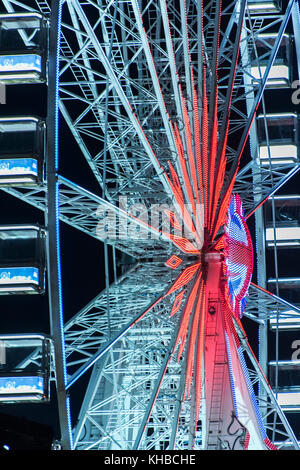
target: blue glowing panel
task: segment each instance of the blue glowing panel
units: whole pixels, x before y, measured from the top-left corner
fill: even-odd
[[[0,268],[0,286],[3,285],[7,286],[11,285],[22,284],[22,285],[27,284],[34,284],[39,285],[39,272],[38,268],[30,267],[24,267],[20,268],[16,267],[17,268]]]
[[[0,398],[2,394],[3,395],[29,394],[44,394],[44,380],[42,377],[34,376],[24,376],[20,377],[16,376],[14,377],[0,377]]]
[[[234,314],[239,318],[241,318],[246,305],[246,299],[249,286],[251,279],[253,267],[253,249],[250,234],[244,218],[244,213],[241,200],[238,195],[234,195],[231,201],[227,216],[227,220],[225,228],[225,269],[227,281],[227,298]]]
[[[41,73],[41,56],[34,54],[24,54],[20,55],[0,55],[0,73],[7,74],[17,73],[24,72],[22,73],[34,72]]]
[[[25,159],[0,159],[0,177],[3,176],[7,177],[10,176],[15,176],[19,175],[26,176],[37,176],[38,172],[38,165],[36,160],[32,158]]]

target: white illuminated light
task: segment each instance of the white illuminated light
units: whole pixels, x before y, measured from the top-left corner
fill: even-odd
[[[275,313],[270,319],[270,327],[273,329],[277,328],[280,329],[296,329],[300,328],[300,313],[293,310],[289,310],[283,312],[278,315],[278,319]],[[289,316],[287,318],[287,315],[291,315]]]
[[[3,132],[8,132],[23,131],[21,132],[30,131],[35,131],[37,127],[37,125],[39,121],[37,118],[33,117],[29,116],[31,117],[15,117],[9,118],[11,117],[0,118],[0,131]]]
[[[18,292],[29,291],[35,291],[35,289],[34,288],[29,286],[19,287],[12,287],[6,286],[8,287],[0,287],[0,292],[13,292],[20,291]]]
[[[29,230],[39,231],[39,227],[32,225],[16,225],[12,226],[6,225],[8,226],[0,225],[0,232],[3,231],[8,231],[13,230],[11,231],[21,230],[22,232],[25,230]]]
[[[281,87],[284,86],[288,86],[289,84],[290,75],[289,66],[282,63],[274,63],[270,69],[268,75],[266,86],[272,87],[277,86]],[[255,81],[256,80],[262,80],[267,69],[267,65],[262,63],[260,66],[254,64],[251,68],[251,73]],[[265,43],[264,47],[269,48],[271,44],[269,43],[275,42],[277,35],[273,33],[258,34],[258,39],[260,39]],[[282,37],[285,41],[289,41],[289,35],[284,33]]]
[[[292,246],[290,247],[294,246],[295,247],[300,245],[300,241],[299,240],[297,241],[291,242],[286,241],[278,243],[276,243],[276,245],[285,246]],[[268,247],[275,247],[275,242],[268,242]]]
[[[254,12],[263,13],[261,12],[270,13],[274,13],[279,11],[279,10],[276,5],[273,1],[268,2],[264,1],[266,2],[259,2],[261,3],[255,2],[249,2],[248,5],[249,11],[253,13]]]
[[[275,86],[273,85],[282,86],[286,86],[289,81],[289,67],[285,65],[273,65],[270,69],[266,85]],[[267,66],[262,66],[258,67],[254,66],[255,67],[251,67],[251,74],[254,78],[254,79],[258,80],[262,79],[265,73]]]
[[[7,80],[20,79],[36,79],[37,77],[37,75],[33,73],[28,73],[26,74],[2,74],[0,75],[1,79],[1,81]]]
[[[3,402],[26,401],[26,402],[31,401],[40,401],[42,397],[43,396],[31,395],[21,396],[15,395],[17,396],[11,395],[10,394],[9,398],[5,397],[1,397],[1,394],[0,396],[0,403],[1,401]]]
[[[38,281],[31,278],[32,277],[19,276],[15,276],[15,277],[8,279],[9,278],[1,279],[0,282],[5,284],[8,283],[12,284],[19,283],[17,284],[26,283],[31,283],[38,284]]]
[[[7,178],[1,178],[0,181],[0,185],[8,184],[12,184],[19,183],[17,184],[24,183],[32,183],[36,181],[35,179],[28,176],[26,179],[26,177],[14,178],[15,177]]]
[[[40,345],[42,341],[44,341],[46,337],[42,335],[38,334],[10,334],[8,335],[0,335],[0,341],[5,341],[9,342],[9,344],[14,346],[15,347],[23,346],[25,344],[23,343],[30,345],[30,346],[34,345],[36,346]]]
[[[295,411],[300,411],[300,392],[280,392],[282,393],[278,393],[277,399],[280,406],[282,407],[283,411],[286,410],[286,411],[290,410]]]
[[[269,365],[273,366],[277,366],[282,367],[282,368],[292,366],[292,367],[296,366],[300,366],[300,360],[291,360],[289,361],[271,361],[270,360]]]
[[[293,243],[298,244],[299,244],[300,238],[300,227],[276,227],[275,229],[276,241],[280,243],[278,244],[283,244],[279,242],[288,242],[293,239]],[[272,228],[267,228],[266,231],[266,238],[267,242],[269,241],[273,241],[274,243],[274,229]]]
[[[260,146],[260,158],[262,165],[269,165],[269,150],[270,152],[270,157],[272,161],[272,164],[289,163],[294,163],[297,159],[297,145],[285,144],[287,145],[276,145],[264,146]]]
[[[275,196],[274,199],[277,200],[284,200],[288,199],[290,200],[297,199],[295,200],[300,199],[300,196],[298,195],[286,195],[282,196]]]
[[[13,12],[15,13],[1,14],[0,15],[0,21],[5,23],[5,25],[6,29],[9,25],[9,24],[13,25],[12,28],[20,28],[21,26],[20,22],[24,22],[24,27],[30,27],[30,22],[35,20],[35,22],[31,27],[38,27],[39,23],[39,20],[43,19],[41,14],[36,12],[26,13],[25,12],[19,13]]]
[[[289,70],[288,66],[284,65],[273,65],[270,69],[268,80],[273,79],[280,81],[289,79]],[[258,79],[263,78],[264,75],[267,68],[267,66],[262,66],[258,67],[254,66],[255,67],[251,67],[251,72],[254,77],[254,78]]]
[[[283,283],[281,284],[290,283],[300,283],[300,277],[292,277],[290,278],[280,278],[278,279],[278,283]],[[268,283],[272,284],[277,282],[277,280],[275,279],[270,279],[269,278]]]
[[[258,119],[263,119],[276,118],[276,120],[280,120],[282,118],[297,118],[297,114],[295,113],[269,113],[267,114],[258,116],[257,120]]]

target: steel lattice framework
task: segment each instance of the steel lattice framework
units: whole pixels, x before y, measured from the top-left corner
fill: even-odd
[[[280,12],[265,16],[253,15],[247,1],[148,0],[66,0],[61,2],[62,10],[59,79],[59,110],[90,168],[90,176],[98,185],[98,192],[92,193],[61,175],[56,175],[59,186],[59,220],[104,243],[106,288],[64,325],[64,341],[67,376],[66,388],[72,400],[72,384],[88,370],[92,371],[72,438],[68,435],[66,419],[61,419],[63,447],[83,450],[184,449],[220,448],[217,441],[207,439],[205,395],[202,399],[200,419],[196,419],[196,384],[191,380],[192,393],[184,399],[189,360],[187,347],[179,361],[173,350],[180,330],[177,315],[169,315],[176,301],[175,291],[164,297],[178,276],[165,262],[175,256],[186,261],[187,256],[167,233],[159,217],[155,229],[147,217],[154,204],[163,211],[174,204],[174,194],[170,189],[171,170],[177,171],[185,198],[188,192],[178,161],[178,142],[174,137],[173,125],[182,131],[195,110],[193,100],[193,77],[205,120],[203,82],[204,75],[208,99],[207,132],[212,136],[214,117],[218,123],[218,138],[226,155],[225,182],[220,193],[224,198],[231,183],[242,199],[247,219],[254,215],[258,250],[255,264],[258,271],[257,284],[251,283],[245,316],[258,324],[260,342],[259,366],[238,321],[234,323],[248,367],[250,383],[256,393],[263,423],[270,439],[281,447],[299,448],[296,438],[265,377],[267,370],[267,325],[274,311],[286,315],[287,301],[266,291],[266,275],[262,205],[295,175],[299,168],[298,162],[261,166],[259,159],[258,139],[254,123],[259,105],[264,108],[264,91],[283,36],[289,26],[295,35],[296,53],[300,49],[298,0],[289,0]],[[47,213],[47,185],[35,188],[3,188],[6,192]],[[7,11],[38,11],[51,18],[51,2],[44,0],[2,0]],[[112,247],[115,259],[122,252],[134,259],[133,267],[109,285],[109,264],[108,246]],[[114,219],[131,224],[133,231],[143,230],[144,237],[115,237]],[[262,33],[275,35],[275,40],[264,48],[259,48]],[[260,78],[254,80],[252,69],[253,57],[261,70]],[[111,222],[103,233],[101,224],[109,212]],[[293,316],[300,315],[300,309],[293,305]],[[27,359],[36,361],[40,351]],[[221,201],[215,210],[223,212]],[[184,111],[181,93],[186,97]]]

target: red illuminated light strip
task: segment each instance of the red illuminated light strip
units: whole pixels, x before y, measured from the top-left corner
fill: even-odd
[[[200,192],[201,203],[204,204],[204,184],[202,166],[200,139],[199,115],[197,94],[194,85],[193,88],[193,92],[194,114],[194,140],[195,144],[196,162],[198,176],[199,180]],[[203,227],[204,225],[204,221],[201,221]]]
[[[178,311],[179,310],[184,296],[186,291],[184,290],[177,294],[177,295],[174,302],[170,315],[170,317],[174,316]]]
[[[197,293],[199,288],[200,280],[200,276],[198,276],[195,281],[186,303],[182,317],[176,343],[175,342],[174,352],[178,346],[179,340],[180,342],[178,354],[178,362],[182,355],[185,346],[187,335],[188,330],[188,326],[191,315],[195,302]]]
[[[199,197],[198,178],[198,172],[196,168],[197,160],[197,150],[195,156],[194,153],[192,140],[190,119],[187,110],[186,102],[183,98],[181,86],[179,87],[185,126],[185,134],[187,150],[188,162],[193,184],[193,192],[198,207],[198,211],[193,207],[194,216],[198,233],[203,232],[204,222],[202,219],[202,211],[200,214],[200,198],[203,203],[203,199]],[[185,64],[187,76],[190,73],[191,96],[190,97],[191,101],[196,96],[195,91],[193,69],[191,65],[190,45],[188,31],[187,9],[186,4],[186,0],[184,0],[184,19],[186,27],[185,31],[186,35],[187,52],[189,60],[189,65]],[[196,107],[194,107],[193,114],[194,129],[198,129],[198,145],[199,143],[199,123],[198,106],[196,102]],[[198,152],[200,149],[200,144],[198,147]],[[195,135],[194,137],[194,144],[195,142]],[[194,103],[195,105],[195,98]]]
[[[200,201],[198,189],[198,185],[197,174],[194,157],[192,144],[192,140],[190,124],[187,111],[185,105],[183,104],[184,117],[185,125],[185,133],[187,142],[188,158],[189,163],[190,171],[192,178],[194,193],[196,201],[198,208],[200,208]],[[199,219],[199,211],[196,210],[195,204],[193,204],[194,217],[195,217],[198,232],[200,232],[204,222]]]
[[[213,121],[213,125],[211,137],[210,154],[210,178],[209,189],[208,226],[211,227],[211,219],[213,216],[213,206],[214,195],[215,191],[216,179],[219,173],[216,170],[217,145],[218,135],[218,121],[217,117],[218,107],[218,68],[219,52],[220,30],[220,22],[221,16],[222,2],[221,0],[219,4],[218,27],[217,39],[216,54],[215,64],[216,78],[216,85],[214,105]]]
[[[148,313],[155,307],[164,299],[172,293],[179,289],[188,283],[192,278],[199,267],[201,263],[197,263],[186,268],[177,279],[170,289],[164,294],[160,297],[146,310],[135,320],[131,323],[130,328],[134,327],[137,323],[141,321],[145,316]],[[180,300],[180,303],[184,296],[185,291],[182,291],[176,298],[174,304]],[[197,277],[196,282],[199,281]],[[180,306],[179,304],[177,312]],[[185,308],[186,313],[187,308]],[[190,302],[189,304],[188,306],[190,306]]]
[[[211,218],[215,228],[211,230],[212,239],[213,241],[220,228],[225,222],[225,213],[233,187],[239,167],[240,163],[241,156],[245,147],[247,138],[246,138],[239,156],[236,170],[228,188],[225,194],[216,222],[214,221],[215,215]],[[217,209],[219,196],[223,185],[226,165],[226,160],[225,156],[229,129],[230,117],[230,110],[232,98],[234,82],[233,78],[231,89],[229,102],[228,109],[228,119],[226,131],[224,140],[221,155],[221,159],[218,171],[218,174],[222,175],[222,182],[220,185],[220,178],[216,185],[216,191],[218,191],[218,196],[215,200],[214,209],[214,215]],[[236,58],[234,69],[233,77],[235,77],[239,55],[240,46],[238,48],[238,52]],[[239,44],[241,40],[241,34],[239,38]],[[250,130],[251,126],[249,128],[248,135]]]
[[[224,204],[224,201],[227,201],[227,205],[228,205],[230,197],[232,193],[233,187],[235,183],[236,178],[239,168],[241,157],[247,141],[252,123],[255,116],[255,114],[254,113],[251,124],[249,127],[248,133],[243,144],[241,151],[239,155],[236,169],[232,178],[229,186],[227,189],[223,202]],[[224,213],[224,209],[225,211],[226,209],[225,205],[222,210]],[[216,230],[215,233],[217,232]]]
[[[208,174],[209,170],[208,159],[208,148],[207,150],[208,142],[208,115],[207,102],[206,79],[206,68],[204,65],[203,78],[203,111],[202,134],[202,153],[204,173],[204,185],[205,193],[204,198],[205,202],[204,206],[205,214],[205,223],[207,226],[208,214]]]
[[[218,96],[218,88],[217,86],[216,94],[214,114],[213,126],[211,138],[210,162],[210,169],[211,169],[210,173],[209,196],[208,221],[208,226],[212,225],[211,224],[211,219],[213,216],[213,206],[215,187],[214,182],[215,184],[215,176],[216,172],[215,168],[217,148],[217,139],[218,127],[217,114],[218,102],[217,104]]]
[[[236,169],[233,176],[227,189],[221,205],[213,234],[212,239],[213,240],[217,233],[220,227],[224,224],[225,220],[226,212],[235,182],[236,178],[239,168],[240,161],[243,150],[246,144],[247,138],[246,138],[239,156]],[[247,137],[248,137],[250,129],[250,127],[248,133]]]
[[[222,225],[224,225],[226,218],[226,214],[233,188],[234,182],[235,184],[235,179],[238,169],[237,169],[235,173],[235,175],[230,184],[229,188],[227,190],[220,207],[218,216],[215,223],[215,227],[214,230],[212,234],[212,241],[213,241],[219,230]]]
[[[178,176],[170,161],[168,161],[168,163],[170,170],[171,175],[173,183],[174,186],[178,194],[178,197],[182,203],[183,205],[184,201],[184,197],[183,196],[181,187]]]
[[[181,190],[178,192],[175,185],[170,181],[168,177],[167,176],[171,190],[172,191],[181,214],[181,217],[187,229],[193,234],[197,241],[200,248],[201,244],[201,243],[193,223],[190,215],[184,203],[184,201]],[[178,177],[171,163],[172,162],[168,162],[171,170],[172,177],[177,178],[178,180]],[[176,182],[176,178],[174,181]]]
[[[233,323],[232,317],[233,313],[231,308],[227,301],[226,300],[224,294],[222,297],[222,309],[224,313],[225,327],[225,329],[228,335],[232,335],[234,339],[237,349],[240,345],[240,341]]]
[[[184,270],[179,276],[165,295],[165,297],[169,295],[179,289],[185,285],[192,279],[196,272],[199,267],[200,267],[201,263],[197,263],[195,264],[190,266],[184,269]]]
[[[250,434],[247,429],[246,436],[244,444],[244,449],[247,450],[248,450],[248,448],[250,440]]]
[[[193,213],[197,214],[195,206],[195,201],[193,196],[193,192],[190,183],[190,179],[187,170],[185,162],[184,151],[180,135],[177,126],[175,122],[175,128],[171,125],[173,133],[179,159],[182,174],[184,182],[186,188],[189,201],[193,208]],[[170,39],[171,37],[171,32],[167,9],[167,4],[164,0],[164,6],[166,13],[169,33]],[[173,63],[176,67],[176,61],[173,43],[171,39],[172,60]],[[201,242],[194,227],[192,231],[200,246],[202,246]],[[181,87],[179,85],[179,91],[181,102],[181,106],[184,106]],[[177,68],[175,71],[177,78],[178,83],[181,83],[178,75]]]
[[[197,425],[197,420],[199,417],[201,409],[202,383],[202,370],[204,350],[204,336],[206,320],[206,296],[202,294],[201,303],[201,315],[199,327],[198,340],[197,350],[196,365],[195,383],[196,387],[196,427]]]
[[[187,360],[186,385],[185,383],[185,394],[188,398],[190,395],[190,389],[193,375],[196,349],[198,332],[198,327],[200,319],[201,305],[202,303],[203,285],[202,283],[199,290],[197,302],[190,335],[189,340],[189,344]],[[201,272],[199,276],[199,281],[201,281]],[[196,375],[195,378],[196,380]]]
[[[162,231],[161,231],[147,223],[127,212],[126,211],[126,216],[136,221],[141,225],[142,225],[155,232],[170,240],[182,251],[189,254],[198,254],[200,253],[196,246],[191,243],[188,239]],[[199,237],[197,237],[198,239],[199,241]],[[197,243],[201,243],[200,241]],[[196,231],[195,234],[196,236]]]
[[[251,281],[251,285],[252,285],[256,288],[265,293],[266,293],[271,296],[274,297],[274,294],[273,294],[269,291],[259,286],[252,282]]]
[[[168,115],[167,109],[165,103],[160,85],[159,86],[159,81],[151,50],[150,46],[145,30],[144,30],[147,43],[148,47],[149,54],[151,59],[157,80],[157,82],[160,92],[160,96],[162,99],[163,106],[166,113]],[[183,198],[177,174],[174,170],[171,170],[174,185],[175,185],[179,195],[183,203]],[[181,89],[180,90],[181,100],[183,105],[186,124],[187,129],[189,128],[189,124],[185,106],[183,101]],[[188,220],[188,224],[193,233],[196,234],[196,230]],[[188,142],[189,148],[190,153],[192,148],[191,141],[191,136],[189,136]],[[175,56],[173,44],[172,43],[172,47],[174,62],[175,64]],[[151,150],[152,152],[159,166],[160,166],[159,162],[154,153],[152,149]],[[176,138],[174,135],[174,130],[171,125],[172,134],[176,141]],[[169,30],[170,32],[170,28],[169,20],[168,18]],[[202,246],[200,240],[197,241],[201,244],[198,246]],[[194,209],[194,213],[196,213],[195,207]],[[142,22],[142,16],[140,15]],[[186,17],[186,23],[187,21],[187,15]],[[176,72],[178,77],[177,70]],[[167,11],[167,4],[166,9]],[[170,34],[171,37],[171,31]],[[179,154],[180,157],[180,151]],[[179,82],[179,77],[178,80]],[[176,185],[175,183],[176,180]],[[174,191],[173,192],[174,195]]]
[[[177,218],[174,212],[167,209],[164,210],[166,211],[164,211],[167,215],[173,228],[178,229],[176,230],[181,230],[181,227]]]
[[[199,173],[203,175],[203,185],[204,195],[203,199],[204,203],[204,223],[207,227],[207,214],[208,208],[207,204],[208,196],[207,192],[208,190],[208,171],[207,150],[208,128],[207,98],[206,85],[206,61],[204,47],[204,41],[201,37],[202,43],[202,49],[203,67],[202,71],[203,71],[202,81],[203,85],[202,92],[202,105],[203,109],[202,114],[202,127],[201,131],[202,151],[201,159],[198,162],[198,169]],[[201,24],[201,30],[203,33],[204,29],[203,13],[202,11]]]
[[[175,235],[171,234],[164,234],[167,236],[176,244],[178,248],[179,248],[186,253],[191,254],[200,254],[200,251],[187,239],[183,237],[179,237]]]
[[[223,188],[226,166],[226,146],[228,137],[229,127],[229,122],[228,122],[224,141],[225,143],[221,155],[218,168],[216,171],[216,179],[214,187],[214,200],[212,204],[212,213],[210,229],[210,233],[212,236],[212,242],[214,239],[215,235],[218,231],[220,226],[224,224],[225,220],[225,214],[227,209],[228,203],[224,206],[225,208],[225,212],[221,217],[216,215],[217,208],[218,206],[222,188]],[[213,228],[216,224],[219,228],[213,233]]]
[[[176,145],[180,164],[181,171],[183,178],[184,184],[187,192],[188,198],[192,208],[193,214],[197,216],[196,206],[192,187],[191,185],[190,178],[186,164],[183,146],[179,131],[176,122],[174,128]],[[199,244],[201,244],[196,230],[194,226],[193,231]]]
[[[223,234],[216,242],[213,247],[213,249],[219,251],[223,249],[224,249],[225,243],[225,235]]]
[[[194,198],[198,207],[197,211],[193,204],[193,211],[197,229],[199,233],[203,230],[204,222],[201,218],[201,215],[199,210],[200,204],[200,198],[198,186],[198,172],[196,168],[197,160],[197,151],[195,148],[196,154],[195,156],[194,153],[192,141],[191,126],[190,119],[187,111],[186,100],[184,100],[181,87],[179,87],[185,127],[185,137],[187,150],[188,164],[193,185],[193,190]],[[194,107],[193,114],[194,130],[197,129],[198,143],[199,145],[199,121],[198,106],[196,102],[196,107]],[[184,0],[184,7],[186,27],[186,40],[188,52],[188,56],[191,62],[189,42],[187,17],[186,10],[186,1]],[[195,103],[195,92],[193,70],[189,64],[189,70],[191,81],[191,99],[194,99],[194,105]],[[198,147],[198,153],[200,150],[200,144]],[[194,137],[194,144],[195,142],[195,135]],[[202,197],[201,202],[203,202]]]
[[[175,269],[181,264],[183,260],[179,257],[175,255],[172,255],[165,263],[166,265],[172,269]]]

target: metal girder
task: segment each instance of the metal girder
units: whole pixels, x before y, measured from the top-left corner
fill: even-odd
[[[256,285],[252,283],[249,290],[249,296],[247,304],[247,311],[244,316],[252,319],[258,323],[267,324],[269,320],[278,314],[282,318],[297,319],[300,314],[300,309],[296,306]]]
[[[47,265],[49,289],[49,304],[50,330],[53,341],[56,389],[61,436],[61,445],[64,450],[72,450],[72,433],[68,402],[66,391],[66,370],[63,316],[60,251],[59,220],[59,216],[57,203],[58,197],[57,170],[59,158],[58,153],[58,86],[57,70],[59,62],[61,15],[62,2],[58,0],[51,10],[51,29],[49,41],[49,72],[47,97],[48,103],[47,130],[47,148],[46,152],[47,170],[47,183],[45,221],[47,232]]]
[[[117,76],[108,60],[106,55],[100,43],[99,42],[94,30],[91,26],[80,3],[73,0],[72,4],[85,30],[85,35],[88,36],[91,41],[92,45],[95,50],[96,55],[104,66],[109,79],[112,83],[120,100],[134,129],[137,134],[146,153],[157,173],[167,194],[170,192],[169,188],[164,175],[156,157],[144,133],[140,123],[132,111],[132,107],[127,96],[126,96],[122,87],[121,86]]]
[[[125,200],[123,208],[115,206],[63,177],[59,177],[59,214],[60,220],[90,236],[101,241],[106,240],[111,245],[120,251],[126,253],[135,258],[144,258],[146,253],[156,247],[157,256],[165,256],[166,252],[170,252],[170,242],[159,237],[156,232],[151,234],[151,230],[144,225],[142,227],[144,231],[140,238],[137,232],[134,245],[124,234],[119,237],[114,222],[122,224],[122,221],[135,227],[140,224],[126,215],[125,207],[129,213],[131,205],[125,206]],[[45,186],[37,188],[2,188],[2,190],[35,207],[43,211],[46,211]],[[106,234],[103,229],[96,230],[106,213],[111,214],[111,230]],[[147,213],[141,219],[146,221],[151,214]]]
[[[300,17],[299,2],[295,2],[293,6],[292,13],[293,28],[294,32],[295,42],[296,52],[297,58],[297,62],[298,78],[300,78]]]
[[[162,293],[170,281],[170,274],[165,266],[160,263],[145,263],[143,264],[137,264],[126,273],[114,284],[110,285],[109,294],[105,290],[101,293],[71,319],[65,326],[66,355],[67,359],[69,374],[73,375],[82,364],[84,365],[97,351],[101,345],[103,347],[113,334],[117,334],[134,318],[145,310],[149,303],[154,301],[155,298]],[[107,319],[107,295],[108,295],[109,306],[111,321],[109,330]],[[161,279],[160,274],[165,273],[164,280]]]
[[[299,163],[283,164],[278,164],[272,167],[271,171],[269,167],[263,167],[257,163],[257,154],[258,150],[257,147],[253,151],[253,160],[246,165],[239,173],[235,185],[235,190],[241,195],[247,218],[254,214],[254,213],[266,200],[272,196],[292,178],[299,170]],[[255,187],[253,184],[253,178],[256,182]]]
[[[181,365],[169,357],[167,348],[172,348],[171,338],[175,327],[167,321],[165,306],[156,308],[152,314],[150,313],[126,334],[121,341],[112,348],[111,355],[107,354],[101,365],[98,364],[97,375],[93,374],[91,384],[93,388],[86,396],[85,408],[81,414],[81,418],[75,431],[75,438],[76,448],[95,449],[132,449],[140,428],[145,429],[145,416],[148,423],[148,429],[153,427],[155,431],[152,438],[148,437],[146,447],[158,449],[160,445],[170,434],[174,417],[174,407],[171,401],[173,396],[175,397],[180,380],[180,373]],[[155,390],[155,386],[159,381],[159,395],[148,402],[148,391]],[[154,334],[157,328],[161,335]],[[113,371],[115,367],[118,371],[116,376]],[[151,407],[151,420],[148,412]],[[169,360],[167,372],[165,366]],[[143,339],[146,334],[147,342]]]

